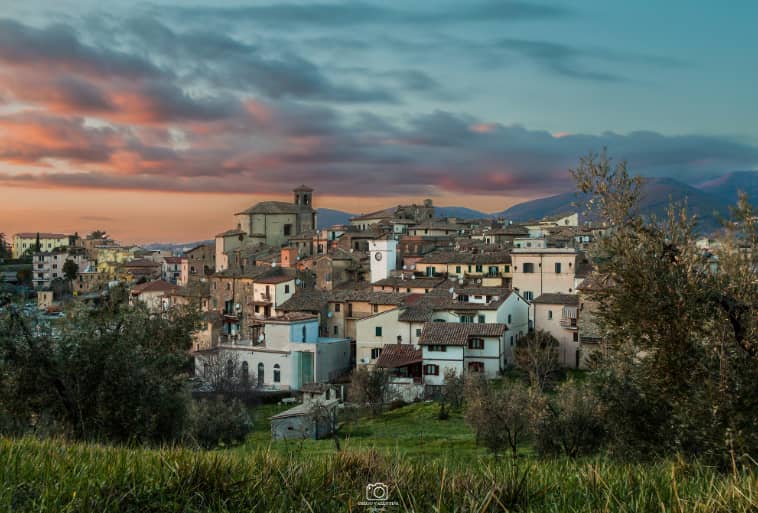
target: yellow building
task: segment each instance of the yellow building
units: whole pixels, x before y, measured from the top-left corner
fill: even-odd
[[[32,232],[25,232],[23,233],[18,233],[13,236],[13,258],[19,258],[31,248],[34,252],[38,236],[40,244],[39,251],[47,252],[59,247],[65,247],[73,244],[73,236],[58,233]]]

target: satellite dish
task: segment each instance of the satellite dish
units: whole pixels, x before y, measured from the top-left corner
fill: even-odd
[[[464,283],[464,279],[462,277],[458,278],[458,280],[459,284],[463,284]]]
[[[272,262],[271,265],[272,268],[275,268],[277,264],[276,262]]]
[[[403,265],[403,270],[407,270],[408,268],[408,266],[407,265]]]
[[[454,294],[455,290],[452,286],[451,288],[449,288],[448,292],[452,294]]]
[[[298,278],[295,279],[295,284],[298,285],[299,285],[303,282]]]
[[[235,305],[235,309],[238,311],[242,310],[241,309],[241,305],[238,303],[236,304]]]
[[[328,318],[332,318],[333,316],[333,312],[328,312],[327,315]]]
[[[415,270],[416,267],[415,264],[411,264],[410,267],[411,270]]]
[[[411,275],[411,280],[415,280],[416,279],[415,275]]]
[[[477,284],[481,284],[482,282],[482,280],[481,279],[477,279],[476,282]]]

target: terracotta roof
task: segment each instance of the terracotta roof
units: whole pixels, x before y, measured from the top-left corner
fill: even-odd
[[[277,201],[265,201],[256,204],[241,212],[236,213],[235,215],[246,214],[297,214],[305,211],[312,210],[309,206],[297,205],[293,203]]]
[[[367,302],[371,304],[390,305],[398,305],[403,303],[406,296],[405,294],[390,292],[376,292],[370,289],[335,289],[329,292],[328,302],[344,302],[348,301]]]
[[[13,237],[28,238],[36,238],[38,234],[41,239],[51,239],[66,238],[70,236],[68,235],[59,233],[39,232],[22,232],[20,233],[16,233]]]
[[[410,279],[408,278],[402,279],[398,277],[390,277],[373,283],[374,286],[385,286],[407,288],[435,288],[446,280],[442,278],[418,278]]]
[[[216,237],[222,237],[236,235],[243,235],[246,233],[242,231],[237,229],[231,229],[220,233],[216,234]]]
[[[287,312],[266,320],[267,323],[288,322],[310,320],[318,319],[318,316],[310,313],[293,311],[291,312]]]
[[[509,225],[486,232],[485,235],[508,236],[513,236],[528,235],[530,231],[525,227],[517,225]]]
[[[123,267],[160,267],[160,264],[154,261],[147,259],[136,259],[131,261],[125,262],[120,265]]]
[[[384,368],[395,368],[405,366],[422,361],[422,350],[417,348],[411,344],[386,344],[383,348],[379,356],[376,361],[376,366]]]
[[[294,280],[295,278],[295,270],[293,269],[278,268],[263,276],[256,279],[255,282],[265,284],[278,284]]]
[[[166,257],[165,256],[164,261],[169,264],[179,264],[181,263],[183,259],[182,257],[170,256],[171,257]]]
[[[350,218],[350,221],[361,220],[386,219],[391,219],[395,216],[396,206],[388,208],[357,216]]]
[[[163,280],[155,280],[153,281],[147,282],[134,286],[131,291],[131,295],[137,295],[148,292],[161,292],[168,293],[172,292],[177,289],[177,287]]]
[[[315,190],[303,184],[300,185],[292,191],[303,192],[312,192]]]
[[[576,305],[579,305],[579,297],[575,294],[553,293],[544,293],[533,300],[533,303],[544,304]]]
[[[419,344],[422,345],[457,345],[461,346],[466,345],[469,339],[473,337],[500,337],[507,329],[507,325],[499,323],[458,323],[436,322],[425,322]]]
[[[328,294],[326,291],[314,290],[298,290],[292,297],[276,308],[280,311],[291,311],[316,312],[321,310],[327,305]]]
[[[453,251],[440,251],[425,255],[418,263],[431,264],[448,264],[452,263],[469,264],[473,265],[478,264],[484,265],[491,264],[505,264],[511,262],[511,257],[509,251],[502,251],[486,253],[480,253]]]

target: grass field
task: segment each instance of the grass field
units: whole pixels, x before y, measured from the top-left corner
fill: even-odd
[[[269,416],[288,407],[268,404],[257,408],[254,430],[243,446],[204,452],[179,448],[154,449],[109,447],[92,444],[78,444],[57,440],[0,440],[0,511],[81,512],[290,512],[373,511],[363,504],[367,483],[382,482],[389,486],[390,499],[398,504],[386,506],[383,511],[412,512],[525,511],[536,512],[658,512],[744,513],[758,511],[758,479],[752,469],[726,475],[706,466],[675,461],[663,461],[646,465],[621,463],[604,458],[538,460],[527,451],[515,461],[508,457],[494,458],[475,446],[474,437],[458,412],[445,421],[437,420],[438,405],[419,403],[386,412],[380,418],[362,418],[343,427],[342,451],[337,453],[331,440],[294,442],[270,441]]]
[[[461,412],[452,412],[449,419],[442,421],[437,418],[439,406],[433,403],[416,403],[384,413],[378,418],[366,417],[345,424],[341,432],[341,447],[348,450],[373,449],[417,460],[438,460],[450,464],[482,456],[486,452],[480,447],[476,447],[474,433],[465,423]],[[271,441],[269,417],[288,408],[287,406],[265,405],[254,409],[254,429],[244,446],[239,449],[244,451],[270,449],[280,453],[299,452],[314,454],[334,453],[335,447],[332,439],[298,441]]]
[[[362,504],[366,484],[379,481],[389,485],[389,499],[398,504],[387,506],[383,511],[418,512],[511,511],[550,512],[659,512],[748,513],[758,509],[758,484],[755,474],[747,470],[735,475],[723,475],[707,467],[668,461],[647,465],[620,464],[603,459],[534,461],[528,458],[494,460],[489,456],[467,466],[454,468],[436,459],[423,463],[382,451],[350,449],[337,454],[284,454],[264,449],[241,451],[194,451],[186,449],[149,450],[107,447],[89,444],[71,444],[55,440],[41,441],[0,439],[0,511],[81,512],[292,512],[373,511]]]

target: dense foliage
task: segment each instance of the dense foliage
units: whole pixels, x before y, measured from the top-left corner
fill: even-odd
[[[641,180],[630,177],[623,162],[613,167],[604,154],[583,159],[574,174],[582,192],[591,194],[594,213],[608,220],[611,230],[594,244],[591,255],[597,268],[589,295],[598,305],[598,321],[606,347],[594,376],[609,431],[610,449],[625,457],[650,457],[677,452],[692,458],[705,458],[716,463],[749,462],[758,454],[758,334],[758,234],[755,214],[743,196],[720,237],[722,243],[706,251],[697,246],[696,220],[688,215],[686,205],[672,205],[665,219],[648,218],[638,211]]]
[[[129,306],[121,302],[123,291],[115,290],[106,304],[96,307],[81,306],[68,312],[66,319],[49,328],[21,315],[12,308],[0,320],[0,409],[4,430],[12,432],[60,433],[78,439],[150,442],[177,440],[182,436],[190,397],[186,385],[191,342],[197,319],[195,312],[177,309],[159,314],[152,314],[141,305]]]

